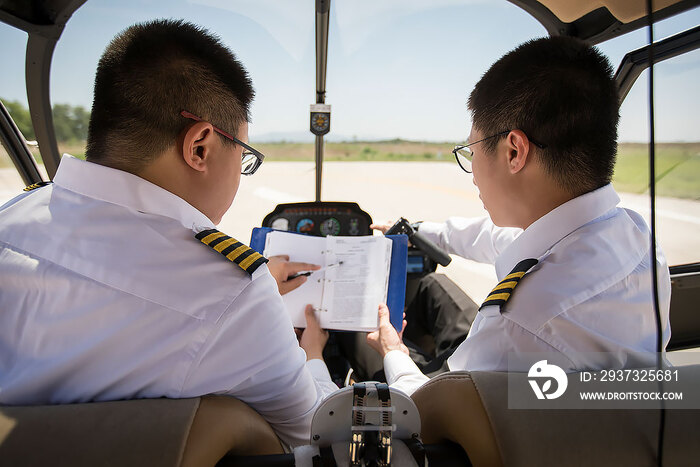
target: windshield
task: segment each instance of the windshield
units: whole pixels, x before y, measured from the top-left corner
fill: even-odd
[[[466,101],[469,91],[494,60],[523,41],[547,34],[542,26],[522,10],[508,2],[385,0],[381,2],[336,0],[331,9],[326,102],[332,106],[331,132],[327,136],[322,199],[356,201],[378,222],[404,215],[411,220],[443,220],[450,216],[486,215],[470,177],[459,170],[450,152],[454,145],[467,139],[470,124]],[[51,95],[60,150],[82,157],[96,63],[109,40],[122,29],[136,22],[162,17],[183,18],[216,32],[247,66],[256,89],[249,140],[267,155],[265,163],[254,177],[245,177],[233,207],[223,220],[221,229],[244,240],[277,203],[314,199],[313,137],[309,131],[309,105],[315,102],[314,2],[260,0],[124,1],[91,0],[79,9],[70,20],[57,46],[52,67]],[[699,100],[700,56],[696,51],[656,67],[656,119],[659,186],[659,238],[671,264],[700,261],[700,176],[697,135],[698,117],[693,105]],[[622,107],[619,134],[620,148],[614,186],[622,193],[623,204],[644,213],[648,204],[645,142],[649,139],[645,78],[634,86]],[[0,98],[26,106],[23,69],[25,34],[2,23],[0,59],[7,65]],[[637,31],[599,46],[616,68],[625,53],[646,44],[646,31]],[[658,39],[695,25],[698,10],[662,22],[655,27]],[[8,182],[3,189],[9,192],[17,189]],[[684,231],[679,239],[670,232]]]

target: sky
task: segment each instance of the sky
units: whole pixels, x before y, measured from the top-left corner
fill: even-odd
[[[326,103],[333,107],[329,140],[401,139],[448,142],[465,141],[470,125],[466,104],[468,93],[488,67],[500,56],[526,40],[546,35],[544,28],[525,12],[504,0],[333,0],[331,10]],[[219,35],[248,68],[256,90],[249,141],[290,140],[309,140],[309,105],[315,102],[314,0],[127,0],[121,1],[89,0],[69,21],[54,54],[51,88],[52,102],[90,107],[95,67],[104,48],[115,34],[133,23],[156,18],[182,18],[198,24]],[[656,141],[698,141],[700,89],[700,49],[655,66]],[[0,23],[0,60],[4,70],[0,78],[0,97],[27,103],[24,82],[24,58],[26,33]],[[621,108],[620,141],[646,141],[648,137],[646,73],[635,85]],[[599,45],[616,69],[625,53],[647,43],[645,29]],[[700,7],[657,24],[654,35],[659,39],[700,24]]]

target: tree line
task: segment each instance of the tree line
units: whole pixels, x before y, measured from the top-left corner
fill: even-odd
[[[90,111],[81,106],[73,106],[69,104],[54,104],[52,111],[57,141],[62,142],[82,141],[86,140],[90,115]],[[15,101],[8,101],[1,99],[18,128],[27,140],[33,140],[36,138],[31,120],[30,112],[22,103]]]

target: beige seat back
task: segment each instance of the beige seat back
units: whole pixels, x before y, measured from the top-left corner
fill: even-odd
[[[461,445],[475,466],[505,465],[509,466],[558,465],[637,466],[656,465],[657,442],[660,414],[658,410],[516,410],[508,409],[507,388],[508,373],[476,372],[450,372],[434,379],[412,395],[421,415],[423,441],[427,443],[436,443],[448,440]],[[697,428],[700,424],[700,410],[668,409],[666,415],[664,454],[664,465],[688,465],[700,458],[700,445],[697,441]],[[700,366],[693,370],[700,371]]]
[[[48,406],[0,407],[0,464],[16,466],[50,465],[55,466],[186,466],[212,466],[229,452],[236,455],[276,454],[282,452],[280,444],[272,429],[262,417],[242,402],[230,397],[207,396],[202,398],[136,400]]]
[[[449,372],[432,379],[412,395],[420,413],[422,441],[427,444],[433,444],[450,441],[461,445],[475,466],[502,466],[501,454],[488,416],[470,374],[466,372]]]

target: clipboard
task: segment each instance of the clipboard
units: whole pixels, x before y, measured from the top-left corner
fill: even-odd
[[[392,245],[387,296],[387,306],[390,312],[390,322],[399,333],[402,327],[405,302],[407,271],[408,236],[403,235],[389,235],[385,237],[392,241]],[[257,227],[252,230],[250,245],[251,248],[262,254],[265,247],[265,240],[268,233],[274,231],[275,229],[264,227]],[[281,231],[287,233],[291,233],[299,235],[308,235],[302,233],[285,231]]]

